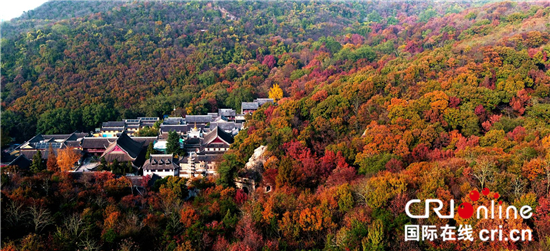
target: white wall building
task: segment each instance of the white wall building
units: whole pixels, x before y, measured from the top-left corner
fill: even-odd
[[[143,166],[143,176],[151,175],[151,176],[155,174],[163,178],[170,176],[179,176],[179,170],[180,168],[176,160],[174,159],[173,154],[151,154],[149,159],[146,160]]]

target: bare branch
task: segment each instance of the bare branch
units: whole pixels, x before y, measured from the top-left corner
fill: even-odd
[[[35,233],[40,233],[44,228],[53,223],[53,218],[52,220],[51,214],[49,210],[44,208],[41,206],[35,204],[30,207],[30,211],[29,212],[31,216],[34,229]]]

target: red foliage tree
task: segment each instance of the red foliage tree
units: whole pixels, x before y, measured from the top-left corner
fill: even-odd
[[[238,189],[235,195],[235,202],[239,205],[243,204],[246,200],[247,200],[248,196],[244,191],[243,189]]]
[[[391,160],[387,162],[385,166],[386,170],[394,173],[401,172],[399,171],[403,170],[403,165],[402,161],[401,161],[397,159],[391,159]]]
[[[277,62],[275,61],[277,61],[273,55],[268,55],[264,57],[262,64],[266,65],[269,69],[273,68]]]
[[[421,143],[420,143],[413,149],[412,153],[412,157],[415,162],[417,162],[427,160],[429,150],[427,146],[425,144]]]

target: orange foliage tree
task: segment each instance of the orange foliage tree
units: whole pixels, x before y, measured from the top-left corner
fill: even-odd
[[[57,164],[57,159],[55,155],[55,153],[51,145],[50,144],[48,151],[47,166],[47,170],[53,172],[57,172],[59,169],[58,162]]]
[[[75,163],[79,160],[81,156],[74,149],[68,148],[64,148],[66,149],[59,150],[57,158],[57,163],[61,171],[67,171],[71,170]]]

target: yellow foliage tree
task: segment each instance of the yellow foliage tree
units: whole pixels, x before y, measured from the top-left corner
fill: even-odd
[[[273,99],[275,103],[283,97],[283,91],[278,84],[274,84],[272,88],[270,88],[269,94],[269,98]]]
[[[73,149],[69,148],[67,148],[59,150],[57,158],[57,163],[61,171],[67,171],[71,170],[75,163],[80,159],[80,155]]]

